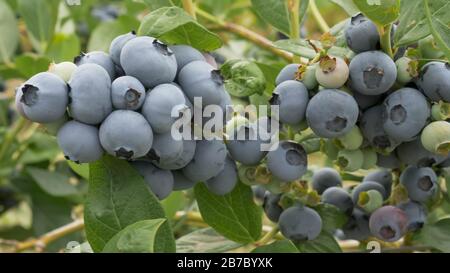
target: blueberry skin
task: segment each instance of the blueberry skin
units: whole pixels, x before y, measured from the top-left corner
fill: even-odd
[[[349,67],[350,70],[349,85],[351,89],[365,95],[379,95],[388,91],[395,83],[397,75],[397,68],[393,60],[389,56],[382,52],[378,51],[370,51],[362,53],[355,56],[352,60]]]
[[[120,58],[121,52],[125,44],[129,41],[137,37],[135,32],[133,31],[128,33],[117,36],[110,44],[109,53],[112,60],[117,66],[121,66],[120,62]]]
[[[104,153],[104,151],[100,143],[99,136],[99,131],[96,127],[75,121],[69,121],[60,128],[57,134],[57,141],[66,158],[77,163],[90,163],[99,160]]]
[[[369,221],[369,225],[371,233],[379,239],[388,242],[393,242],[397,241],[402,238],[405,234],[407,229],[407,222],[408,222],[406,213],[402,210],[398,208],[391,206],[386,206],[376,210],[371,216]]]
[[[96,64],[85,64],[76,68],[68,84],[70,85],[69,94],[71,100],[69,107],[70,114],[74,119],[87,124],[95,125],[99,124],[112,112],[111,91],[111,80],[106,71],[100,66]]]
[[[170,46],[170,48],[173,52],[175,56],[177,62],[178,68],[178,72],[187,64],[194,61],[202,61],[206,62],[205,58],[201,52],[194,48],[188,45],[173,45],[175,46]]]
[[[375,24],[360,13],[352,17],[348,26],[345,32],[345,36],[347,45],[350,49],[356,53],[377,50],[380,44],[380,37],[377,28]]]
[[[142,115],[136,112],[129,110],[116,110],[109,115],[101,125],[99,133],[100,141],[103,147],[108,153],[117,157],[129,160],[136,159],[145,156],[150,151],[153,141],[153,133],[151,127]]]
[[[194,61],[184,66],[179,73],[178,77],[178,81],[188,98],[193,102],[195,97],[201,97],[203,106],[214,104],[220,104],[222,97],[221,93],[226,92],[224,86],[224,82],[223,78],[220,74],[220,72],[210,65],[202,61]]]
[[[283,210],[279,203],[281,199],[282,195],[280,194],[274,194],[269,192],[265,192],[263,207],[265,214],[269,220],[275,223],[279,222],[280,215],[282,214]]]
[[[277,178],[285,182],[294,181],[301,178],[305,174],[307,170],[308,161],[306,152],[303,147],[299,144],[291,141],[280,141],[278,147],[274,150],[269,152],[267,156],[267,166],[271,173]]]
[[[354,204],[352,198],[348,192],[341,188],[337,187],[332,187],[327,189],[326,189],[323,193],[321,197],[322,202],[326,204],[330,204],[335,206],[342,212],[348,215],[352,214],[354,208]]]
[[[287,238],[295,242],[299,242],[309,240],[313,240],[318,237],[322,229],[322,220],[319,214],[314,210],[307,207],[300,207],[296,206],[286,209],[280,216],[279,221],[279,225],[281,233]]]
[[[401,167],[401,163],[395,153],[391,153],[386,155],[378,153],[377,154],[377,163],[376,163],[378,167],[389,169],[396,169]]]
[[[256,126],[242,126],[236,130],[238,130],[236,135],[245,134],[245,136],[249,137],[244,140],[238,140],[236,136],[235,136],[233,140],[227,140],[226,144],[228,151],[233,159],[245,165],[250,166],[258,165],[268,152],[262,151],[261,146],[265,142],[258,138],[258,134]]]
[[[152,88],[158,85],[172,82],[175,78],[177,71],[177,64],[176,59],[173,53],[166,45],[151,37],[137,37],[127,42],[122,49],[120,56],[120,63],[127,75],[133,76],[139,80],[146,88]]]
[[[311,99],[308,105],[306,113],[306,118],[310,127],[314,132],[317,135],[324,138],[335,138],[343,136],[351,130],[355,125],[357,121],[359,113],[358,105],[352,96],[342,91],[334,89],[326,89],[321,91]]]
[[[227,152],[226,147],[223,141],[217,140],[207,141],[209,140],[201,140],[197,142],[195,154],[193,159],[183,170],[183,174],[189,179],[196,182],[205,181],[219,174],[223,169],[225,165],[225,160],[227,156]]]
[[[430,120],[431,112],[430,106],[425,96],[416,89],[408,88],[403,88],[389,95],[385,100],[383,104],[383,120],[384,122],[383,127],[386,133],[400,142],[405,141],[410,141],[420,134],[420,133]]]
[[[92,51],[94,52],[86,53],[88,54],[82,53],[78,56],[74,58],[74,63],[78,66],[80,66],[86,64],[95,64],[99,65],[105,69],[107,71],[111,81],[115,79],[116,75],[115,65],[110,56],[107,54],[101,51]]]
[[[142,113],[148,121],[156,133],[163,133],[170,132],[173,124],[178,118],[178,116],[172,118],[172,111],[175,110],[180,113],[189,109],[182,91],[179,88],[172,84],[162,84],[157,86],[147,94],[145,101],[142,108]]]
[[[358,208],[354,208],[353,212],[348,221],[343,227],[343,231],[346,239],[351,239],[361,241],[366,240],[371,235],[369,227],[369,216],[362,210]]]
[[[371,107],[376,105],[381,102],[382,98],[382,96],[381,95],[371,96],[365,95],[358,92],[354,91],[353,94],[354,99],[356,100],[361,110],[366,110]]]
[[[231,158],[227,157],[225,163],[223,170],[218,174],[212,178],[208,179],[205,184],[210,192],[217,195],[225,195],[231,192],[235,187],[238,182],[238,176],[236,164]]]
[[[399,145],[399,142],[391,137],[386,133],[384,129],[382,116],[383,114],[383,106],[377,105],[366,110],[363,114],[360,123],[360,127],[363,135],[368,142],[374,147],[378,149],[385,150],[392,150]]]
[[[388,170],[380,170],[373,172],[365,176],[362,183],[369,182],[375,182],[383,186],[385,190],[387,196],[391,196],[393,178],[392,177],[392,173]]]
[[[151,163],[143,161],[138,161],[130,163],[138,172],[143,177],[149,188],[155,195],[159,200],[162,200],[169,196],[173,189],[174,183],[174,178],[171,172],[166,170],[162,170],[152,165]]]
[[[419,167],[430,167],[442,163],[446,158],[445,156],[439,155],[434,154],[424,148],[420,138],[418,138],[410,142],[406,142],[397,147],[396,151],[398,157],[403,164],[407,165],[411,165]]]
[[[176,140],[172,137],[171,132],[160,134],[154,134],[153,143],[150,151],[147,156],[152,162],[154,164],[159,167],[164,166],[173,162],[178,159],[181,155],[183,151],[183,140]]]
[[[450,78],[450,63],[434,62],[430,62],[422,68],[419,78],[417,83],[421,91],[429,98],[434,102],[438,102],[442,100],[446,102],[450,102],[450,83],[448,79]]]
[[[276,86],[277,86],[286,81],[295,80],[296,76],[296,72],[297,73],[299,68],[299,64],[289,64],[283,68],[279,73],[276,79],[276,83],[275,81]]]
[[[401,203],[397,207],[405,212],[406,215],[408,220],[407,225],[407,226],[408,231],[416,231],[422,228],[424,225],[426,221],[427,217],[427,212],[425,206],[424,206],[420,203],[412,201],[409,200],[409,201]]]
[[[313,189],[317,191],[320,195],[321,194],[327,189],[333,187],[341,187],[342,185],[342,180],[340,175],[335,169],[331,168],[323,168],[314,172],[313,176],[312,177],[312,185]]]
[[[144,87],[136,78],[129,76],[123,76],[118,78],[112,82],[111,93],[112,103],[115,109],[133,110],[137,110],[143,105],[146,96],[146,92]]]
[[[192,188],[195,186],[196,182],[194,182],[185,177],[181,170],[174,170],[172,172],[174,179],[174,183],[173,190],[176,191],[187,190]]]
[[[171,170],[178,170],[183,168],[194,158],[196,147],[196,141],[194,140],[182,140],[182,149],[181,153],[177,158],[171,159],[162,160],[161,159],[159,163],[154,162],[155,165],[162,169]],[[174,146],[178,146],[178,145],[177,141]]]
[[[68,89],[66,84],[60,77],[48,72],[41,72],[32,77],[17,89],[15,101],[18,111],[26,118],[32,121],[40,123],[48,123],[56,121],[62,118],[65,114],[68,102]]]
[[[296,125],[304,120],[307,106],[309,101],[309,96],[308,91],[304,84],[297,81],[289,80],[282,83],[276,87],[273,93],[271,100],[271,105],[279,105],[279,118],[280,122],[285,123],[291,125]]]
[[[357,205],[359,200],[360,193],[369,191],[370,190],[375,190],[380,192],[383,197],[384,201],[385,200],[389,197],[386,192],[385,188],[380,184],[376,182],[369,181],[365,181],[365,182],[360,184],[353,189],[352,192],[352,199],[354,204]]]
[[[404,170],[400,177],[400,181],[406,189],[408,193],[409,198],[413,201],[424,203],[434,198],[439,192],[439,188],[438,179],[436,173],[430,168],[419,168],[412,166],[410,166]]]

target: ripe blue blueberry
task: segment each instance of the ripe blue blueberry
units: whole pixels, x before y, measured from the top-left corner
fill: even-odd
[[[155,195],[159,200],[162,200],[169,196],[173,189],[174,183],[174,178],[171,172],[166,170],[162,170],[152,165],[151,163],[143,161],[137,161],[131,163],[133,167],[135,167],[139,174],[143,177],[149,188]]]
[[[349,193],[343,189],[338,187],[332,187],[327,189],[322,193],[321,200],[323,203],[333,205],[337,207],[340,211],[348,215],[352,214],[354,208],[354,204],[352,199]]]
[[[294,80],[302,82],[308,90],[314,90],[318,85],[316,78],[316,71],[317,65],[312,65],[305,68],[302,67],[298,64],[289,64],[283,68],[277,76],[275,83],[277,86],[286,81]],[[303,69],[305,71],[300,71]]]
[[[306,173],[308,161],[306,152],[303,147],[299,144],[291,141],[281,141],[276,149],[269,152],[267,156],[267,164],[268,168],[272,175],[281,180],[286,182],[293,181],[299,179]]]
[[[354,99],[356,100],[361,110],[366,110],[371,107],[376,105],[381,101],[382,97],[381,95],[370,96],[362,94],[358,92],[354,91],[353,94]]]
[[[343,231],[346,239],[350,239],[362,241],[367,239],[370,235],[369,222],[369,216],[362,210],[358,208],[354,208],[353,212],[352,214],[343,228]]]
[[[121,52],[125,44],[129,41],[137,37],[135,32],[131,30],[131,32],[117,36],[111,43],[110,46],[109,53],[113,61],[117,66],[121,66],[120,62],[120,58]]]
[[[388,170],[377,170],[379,171],[372,172],[365,176],[362,183],[369,182],[375,182],[383,186],[385,190],[387,196],[391,196],[392,184],[392,173]]]
[[[386,206],[376,210],[370,217],[369,225],[371,233],[376,237],[381,240],[388,242],[393,242],[397,241],[402,238],[405,234],[407,229],[407,222],[408,224],[407,216],[404,211],[398,208],[391,206]]]
[[[223,170],[218,174],[212,178],[208,179],[205,183],[209,191],[217,195],[225,195],[231,192],[235,187],[238,182],[238,176],[236,164],[231,158],[227,157],[225,163]]]
[[[442,163],[446,158],[446,156],[434,154],[424,148],[420,138],[418,138],[410,142],[406,142],[397,147],[396,151],[399,158],[403,164],[408,165],[413,165],[419,167],[430,167]]]
[[[145,156],[151,149],[153,141],[153,133],[151,127],[142,115],[136,112],[128,110],[116,110],[109,115],[101,125],[99,133],[100,141],[103,147],[108,153],[117,157],[129,160],[136,159]]]
[[[413,201],[424,203],[429,201],[436,197],[439,192],[439,188],[438,179],[436,173],[430,168],[421,168],[410,166],[404,170],[400,177],[400,181],[406,189],[408,193],[409,198]]]
[[[177,71],[177,64],[176,59],[172,51],[163,43],[151,37],[137,37],[127,42],[122,49],[120,56],[120,64],[127,75],[135,77],[147,88],[152,88],[160,84],[172,82],[175,78]]]
[[[262,150],[262,146],[264,143],[259,136],[257,129],[254,123],[246,125],[240,126],[231,132],[234,136],[232,140],[227,140],[226,145],[231,157],[235,160],[245,165],[250,166],[259,164],[266,154],[266,152]],[[238,139],[239,136],[245,136],[245,139]]]
[[[178,157],[169,159],[170,158],[165,158],[167,159],[163,160],[162,161],[160,157],[160,162],[155,162],[153,163],[159,167],[159,168],[169,170],[178,170],[183,168],[194,158],[196,146],[196,141],[194,140],[182,140],[182,151],[180,155]],[[179,145],[179,142],[173,142],[175,143],[173,148],[175,148]],[[172,148],[168,148],[166,149],[171,150]]]
[[[427,212],[425,206],[424,206],[420,203],[412,201],[409,200],[409,201],[401,203],[397,207],[405,212],[406,215],[408,220],[407,227],[408,231],[416,231],[422,228],[424,225],[426,221],[427,217]]]
[[[269,220],[273,222],[278,223],[281,213],[282,215],[283,209],[280,205],[280,201],[282,196],[281,194],[275,194],[268,192],[264,191],[265,195],[264,196],[263,207],[265,214]]]
[[[279,221],[279,225],[281,233],[287,238],[295,242],[300,242],[308,240],[313,240],[318,237],[322,229],[322,220],[319,214],[314,210],[307,207],[303,207],[295,206],[287,209],[280,215]]]
[[[378,50],[380,43],[380,37],[377,28],[375,24],[360,13],[359,13],[351,18],[350,23],[346,29],[345,34],[347,45],[350,49],[356,53],[359,53],[367,51]]]
[[[118,78],[112,82],[111,93],[112,103],[115,109],[136,110],[140,108],[144,102],[146,96],[146,92],[144,87],[136,78],[129,76],[123,76]]]
[[[391,151],[395,149],[399,144],[399,142],[391,137],[386,133],[384,129],[382,116],[383,114],[383,106],[377,105],[366,110],[363,114],[360,123],[360,127],[363,134],[366,140],[374,147],[379,150],[386,151]]]
[[[322,90],[311,99],[308,105],[306,113],[306,118],[309,125],[316,135],[325,138],[335,138],[343,136],[351,130],[355,125],[357,121],[359,113],[358,105],[352,96],[342,91],[333,89]]]
[[[99,124],[112,112],[111,91],[111,81],[105,69],[96,64],[85,64],[76,68],[69,82],[70,89],[69,90],[70,101],[69,108],[69,113],[74,119],[84,123],[94,125]]]
[[[277,86],[286,81],[295,80],[297,75],[300,64],[289,64],[283,68],[277,76],[275,84]]]
[[[401,162],[397,156],[394,152],[387,154],[383,154],[377,153],[377,161],[376,165],[379,167],[389,169],[396,169],[401,167]]]
[[[194,182],[185,177],[182,171],[180,170],[174,170],[172,172],[174,179],[174,183],[173,190],[176,191],[187,190],[192,188],[195,186],[196,182]]]
[[[78,56],[74,58],[74,63],[79,66],[90,63],[99,65],[105,69],[107,71],[111,81],[115,79],[116,70],[115,69],[115,65],[109,55],[101,51],[92,51],[94,52],[86,53],[88,54],[82,53]]]
[[[279,118],[280,122],[285,123],[291,125],[296,125],[303,121],[305,117],[306,110],[309,100],[309,96],[307,88],[302,83],[297,81],[290,80],[282,83],[276,87],[274,91],[270,102],[273,105],[279,105]]]
[[[186,65],[191,62],[196,61],[206,61],[205,58],[201,52],[194,48],[188,45],[173,45],[175,46],[170,46],[170,48],[173,52],[175,56],[177,62],[178,68],[178,72]]]
[[[333,187],[341,187],[342,185],[342,180],[339,174],[335,169],[331,168],[323,168],[314,172],[314,173],[312,177],[312,185],[313,189],[317,191],[320,195],[321,194],[327,189]]]
[[[97,128],[93,126],[84,124],[76,121],[70,121],[61,127],[57,134],[57,141],[60,148],[62,149],[66,159],[79,163],[89,163],[100,159],[104,152],[99,139],[99,132]]]
[[[60,77],[48,72],[41,72],[32,77],[16,90],[16,103],[19,113],[23,114],[24,117],[32,121],[42,123],[48,123],[56,121],[64,116],[65,114],[68,102],[68,89],[66,84]]]
[[[164,166],[172,163],[176,161],[180,157],[183,152],[183,140],[177,140],[173,138],[170,131],[162,134],[154,134],[152,146],[148,156],[156,166],[160,167],[160,168]]]
[[[436,102],[442,101],[450,102],[450,84],[449,80],[450,76],[450,64],[441,62],[430,62],[422,68],[419,76],[418,85],[427,97]]]
[[[382,52],[378,51],[368,51],[357,55],[353,58],[349,66],[350,72],[349,84],[351,89],[360,93],[367,95],[379,95],[388,91],[395,83],[397,76],[397,69],[395,63],[389,56]]]

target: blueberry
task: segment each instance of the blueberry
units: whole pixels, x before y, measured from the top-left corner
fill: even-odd
[[[330,187],[323,192],[321,198],[322,202],[326,204],[330,204],[335,206],[342,212],[348,215],[351,215],[353,211],[354,206],[353,201],[349,193],[343,189],[338,187]]]
[[[362,168],[362,167],[364,163],[364,153],[360,150],[340,150],[338,153],[337,158],[335,163],[339,166],[341,170],[349,172],[354,172]]]
[[[382,116],[383,114],[383,107],[379,105],[370,108],[365,111],[362,116],[360,123],[360,127],[363,134],[365,138],[370,144],[372,146],[378,150],[385,151],[389,152],[395,149],[399,144],[399,142],[391,137],[386,133],[384,129]]]
[[[257,129],[254,123],[247,125],[240,126],[231,132],[235,135],[232,140],[227,140],[226,145],[231,157],[235,160],[245,165],[251,166],[259,164],[266,154],[266,152],[262,150],[262,146],[264,143],[259,137]],[[242,136],[246,138],[241,140],[238,138]],[[230,122],[234,121],[232,119]]]
[[[149,124],[141,114],[128,110],[116,110],[109,115],[101,125],[99,133],[101,143],[103,147],[108,153],[117,157],[127,159],[127,160],[136,159],[145,156],[151,149],[153,141],[153,133]]]
[[[258,205],[263,205],[266,193],[267,193],[267,190],[262,186],[258,186],[254,185],[256,186],[252,186],[252,189],[254,197],[255,200]]]
[[[396,61],[397,71],[398,71],[397,78],[397,82],[403,85],[404,85],[410,82],[414,79],[418,77],[419,72],[418,70],[419,62],[408,57],[401,57]]]
[[[74,58],[74,63],[79,66],[80,66],[84,64],[95,64],[99,65],[105,69],[108,73],[109,76],[111,80],[115,80],[115,65],[109,55],[103,52],[99,51],[92,51],[94,52],[86,53],[88,54],[82,53],[78,56]]]
[[[202,102],[203,106],[214,104],[220,104],[222,97],[221,93],[226,92],[224,86],[224,80],[220,73],[220,71],[203,61],[194,61],[184,66],[179,73],[178,77],[178,81],[188,98],[193,102],[195,97],[202,98]]]
[[[201,52],[200,52],[196,49],[188,45],[173,45],[175,46],[170,46],[170,49],[174,52],[178,67],[178,74],[182,68],[189,63],[195,61],[206,61],[205,58]]]
[[[280,141],[278,147],[274,150],[269,152],[267,156],[267,164],[268,168],[272,174],[277,178],[283,181],[289,182],[290,181],[294,181],[301,178],[305,174],[307,170],[307,155],[304,149],[300,144],[290,141]]]
[[[349,75],[349,68],[347,64],[344,60],[340,58],[330,57],[324,57],[320,62],[315,74],[318,83],[325,88],[331,89],[335,88],[339,88],[343,86],[347,82]]]
[[[418,50],[420,54],[423,59],[443,59],[445,58],[445,54],[441,51],[434,38],[433,35],[429,35],[429,36],[419,40],[418,45]]]
[[[395,64],[391,58],[383,52],[377,51],[370,51],[362,53],[355,56],[352,60],[349,67],[350,71],[350,78],[349,84],[352,90],[353,90],[366,95],[379,95],[388,91],[395,83],[397,76],[397,69]]]
[[[19,113],[23,112],[25,118],[38,123],[46,123],[53,122],[63,117],[66,111],[68,100],[68,89],[66,84],[60,77],[48,72],[41,72],[32,77],[16,90],[16,103]]]
[[[263,207],[265,214],[270,221],[277,223],[283,211],[283,209],[280,205],[280,201],[282,196],[281,194],[273,194],[269,192],[265,192]]]
[[[280,122],[285,123],[291,125],[296,125],[303,121],[305,117],[306,109],[309,101],[309,97],[307,88],[300,82],[290,80],[282,83],[276,87],[273,93],[271,100],[272,105],[279,105],[279,118]]]
[[[425,149],[435,154],[446,156],[450,153],[450,123],[446,121],[435,121],[426,126],[422,132],[421,137],[421,141]]]
[[[354,91],[353,94],[354,99],[356,100],[361,110],[366,110],[371,107],[376,105],[381,101],[382,97],[381,95],[370,96],[362,94],[358,92]]]
[[[183,168],[194,158],[196,146],[196,141],[194,140],[182,140],[182,151],[180,155],[178,157],[169,159],[169,158],[164,159],[166,160],[161,160],[161,157],[159,163],[154,162],[154,164],[158,166],[160,168],[170,170],[178,170]],[[174,147],[170,148],[166,149],[169,150],[179,146],[179,142],[175,142]]]
[[[420,168],[412,166],[408,166],[402,173],[400,177],[400,181],[406,189],[408,193],[409,198],[413,201],[425,203],[434,198],[439,194],[439,188],[438,179],[436,173],[430,168]]]
[[[113,62],[117,65],[115,66],[121,66],[120,62],[120,58],[121,52],[126,43],[131,40],[137,37],[135,32],[131,30],[131,32],[117,36],[110,44],[109,53]]]
[[[283,68],[279,73],[277,76],[275,83],[276,85],[277,86],[286,81],[294,80],[296,79],[300,64],[289,64]]]
[[[375,182],[383,186],[385,190],[387,196],[391,196],[392,182],[392,173],[388,170],[377,170],[379,171],[372,172],[365,176],[362,183],[369,182]]]
[[[319,214],[311,208],[295,206],[287,209],[280,215],[279,221],[279,225],[281,233],[287,238],[295,242],[299,242],[309,240],[313,240],[318,237],[321,232],[322,228],[322,220]]]
[[[183,140],[177,140],[172,137],[171,132],[160,134],[154,134],[152,147],[148,155],[147,155],[150,160],[157,166],[161,168],[162,167],[170,164],[176,161],[180,157],[183,152]]]
[[[65,115],[58,120],[53,122],[49,123],[42,124],[45,131],[45,132],[49,134],[49,135],[56,136],[60,128],[64,125],[69,121],[69,117],[67,113]]]
[[[353,189],[352,192],[352,199],[354,204],[357,205],[360,198],[360,194],[363,192],[366,192],[371,190],[375,190],[379,192],[380,192],[384,199],[385,200],[389,197],[386,192],[385,188],[380,184],[376,182],[369,181],[365,181],[365,182],[360,184]]]
[[[442,100],[446,102],[450,102],[450,83],[448,79],[450,78],[450,64],[441,62],[430,62],[422,68],[419,76],[418,85],[421,90],[427,97],[436,102]]]
[[[386,206],[376,210],[370,217],[369,225],[371,233],[379,239],[388,242],[393,242],[397,241],[402,238],[405,234],[407,229],[407,216],[404,211],[398,208],[391,206]]]
[[[77,163],[89,163],[100,159],[104,152],[99,139],[99,132],[97,128],[93,126],[84,124],[76,121],[69,121],[57,132],[57,141],[59,146],[63,151],[66,158]]]
[[[174,178],[171,172],[167,170],[162,170],[152,165],[151,163],[143,161],[138,161],[130,163],[139,173],[143,177],[149,188],[155,195],[159,200],[162,200],[169,196],[173,189],[174,185]]]
[[[74,63],[70,62],[62,62],[60,63],[54,63],[50,64],[49,68],[49,72],[59,76],[62,79],[67,83],[70,79],[77,66]]]
[[[343,136],[351,130],[355,125],[357,121],[359,113],[359,109],[357,104],[353,97],[343,91],[332,89],[327,89],[321,91],[311,99],[308,105],[306,113],[306,118],[309,125],[316,135],[325,138],[334,138]]]
[[[238,176],[236,164],[231,158],[227,157],[225,163],[223,170],[218,174],[212,178],[208,179],[205,183],[209,191],[217,195],[225,195],[231,192],[235,187],[238,182]]]
[[[120,56],[120,63],[127,75],[136,77],[146,88],[152,88],[160,84],[172,82],[175,78],[177,70],[177,66],[176,59],[172,51],[166,45],[151,37],[137,37],[127,42],[122,49]]]
[[[343,231],[346,239],[350,239],[362,241],[367,239],[370,235],[369,222],[369,216],[362,210],[358,208],[354,208],[353,212],[352,214],[343,228]]]
[[[441,155],[437,155],[432,153],[424,148],[420,138],[418,138],[410,142],[406,142],[400,145],[396,150],[399,158],[403,164],[408,165],[413,165],[419,167],[430,167],[439,164],[444,161],[446,157]]]
[[[314,172],[314,173],[312,177],[312,188],[318,192],[320,194],[321,194],[327,189],[333,187],[341,187],[342,185],[342,180],[339,173],[334,169],[332,168],[323,168]]]
[[[217,175],[224,169],[227,152],[226,147],[223,141],[215,140],[210,141],[204,140],[197,141],[195,154],[193,159],[183,170],[183,174],[189,179],[196,182],[205,181]]]
[[[172,84],[162,84],[157,86],[147,94],[144,104],[142,108],[142,112],[156,133],[162,133],[171,132],[172,126],[179,117],[182,114],[189,109],[185,97],[179,88]],[[175,110],[178,115],[173,117],[171,113]]]
[[[385,100],[383,104],[383,128],[388,135],[400,142],[405,141],[410,141],[420,134],[422,130],[427,124],[431,114],[431,108],[424,95],[423,95],[417,90],[410,88],[403,88],[389,95]]]
[[[316,78],[316,73],[317,65],[313,65],[304,67],[298,64],[289,64],[281,70],[277,76],[276,81],[276,86],[277,86],[286,81],[294,80],[302,82],[308,90],[314,90],[318,85]]]
[[[100,123],[112,112],[111,91],[111,80],[106,71],[100,66],[96,64],[85,64],[76,68],[69,82],[70,89],[69,89],[71,101],[69,105],[69,111],[71,116],[75,119],[83,123],[95,125]]]
[[[406,215],[408,220],[407,227],[408,231],[416,231],[422,228],[424,225],[426,221],[427,217],[427,212],[425,207],[420,203],[412,201],[409,200],[409,201],[401,203],[397,207],[405,212]]]
[[[146,92],[144,87],[136,78],[129,76],[122,76],[113,81],[111,89],[112,105],[117,109],[132,110],[136,110],[140,108],[143,104],[146,96]]]
[[[194,182],[185,177],[182,171],[180,170],[174,170],[172,172],[174,179],[174,185],[173,190],[176,191],[187,190],[192,188],[195,186],[196,182]]]
[[[395,153],[383,154],[379,154],[378,152],[377,157],[377,166],[382,168],[391,169],[396,169],[401,167],[401,163],[399,159],[396,155]]]
[[[359,13],[351,18],[350,23],[345,32],[345,37],[347,42],[347,46],[351,49],[356,53],[359,53],[367,51],[378,50],[380,43],[380,37],[377,28],[375,24],[360,13]]]

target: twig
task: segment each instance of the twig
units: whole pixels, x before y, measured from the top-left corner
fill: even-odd
[[[267,233],[258,241],[253,244],[257,247],[260,246],[265,245],[269,242],[278,234],[279,230],[278,226],[275,226]]]
[[[377,26],[381,39],[380,41],[383,51],[387,54],[392,58],[394,56],[391,43],[391,38],[392,24],[388,24],[387,26]]]
[[[22,117],[20,117],[15,126],[9,133],[7,133],[0,147],[0,163],[13,142],[19,132],[27,125],[28,121]]]
[[[330,28],[325,20],[321,14],[316,4],[315,0],[310,0],[310,9],[314,18],[318,24],[320,29],[325,33],[330,31]]]
[[[184,10],[195,19],[196,19],[196,16],[195,5],[194,5],[192,0],[184,0],[182,1]]]
[[[288,4],[290,24],[290,39],[294,40],[298,40],[300,37],[300,22],[299,13],[300,1],[302,0],[288,0]],[[298,63],[300,62],[300,58],[298,56],[294,56],[293,61],[294,63]]]

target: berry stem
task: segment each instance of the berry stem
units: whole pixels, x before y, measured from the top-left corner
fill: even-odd
[[[290,39],[295,40],[301,39],[300,38],[300,22],[299,13],[300,1],[302,0],[288,0],[288,6],[290,21]],[[294,56],[293,58],[293,62],[295,63],[299,63],[300,61],[300,57],[298,56]]]
[[[260,241],[255,242],[255,246],[261,246],[265,245],[269,242],[278,234],[279,230],[278,226],[275,226],[259,240]]]
[[[381,41],[381,47],[385,53],[389,55],[392,59],[394,56],[391,43],[391,38],[392,24],[389,24],[385,26],[377,26],[381,38],[380,43]]]
[[[194,4],[192,0],[183,0],[182,2],[184,10],[195,19],[197,19],[196,16],[196,9]]]
[[[315,1],[316,0],[310,0],[310,10],[314,18],[322,32],[326,33],[330,31],[330,28],[326,21],[320,12]]]
[[[5,137],[0,147],[0,162],[1,162],[3,158],[18,134],[28,123],[28,121],[22,117],[20,117],[15,126],[14,129],[9,132]]]

